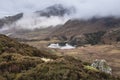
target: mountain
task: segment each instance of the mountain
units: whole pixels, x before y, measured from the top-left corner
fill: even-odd
[[[23,13],[18,13],[20,14],[17,14],[13,16],[9,16],[2,19],[0,19],[0,28],[1,28],[6,24],[11,24],[15,22],[23,17]]]
[[[81,80],[79,79],[86,80],[120,80],[120,79],[109,74],[104,73],[90,66],[89,63],[86,63],[76,59],[72,57],[67,56],[61,57],[63,56],[57,56],[53,55],[45,49],[44,51],[43,49],[39,50],[37,49],[28,45],[20,43],[17,41],[6,36],[2,35],[0,35],[0,80],[42,80],[40,79],[47,80]]]
[[[58,23],[59,25],[53,27],[53,25],[54,24],[50,25],[51,23],[57,23],[58,17],[57,21],[56,18],[51,19],[50,17],[53,16],[61,17],[75,13],[75,9],[72,7],[66,7],[60,4],[56,4],[51,6],[50,6],[42,10],[34,12],[34,14],[29,16],[30,17],[25,17],[25,15],[26,14],[22,13],[12,16],[6,17],[2,19],[0,19],[0,32],[7,35],[17,38],[21,38],[24,40],[28,39],[30,40],[34,39],[35,40],[46,39],[51,38],[51,39],[55,37],[62,41],[66,41],[71,44],[74,45],[94,44],[102,44],[100,43],[108,44],[115,43],[120,41],[119,39],[120,37],[119,32],[120,22],[120,18],[116,18],[111,16],[105,17],[94,17],[90,19],[85,20],[81,19],[72,19],[64,21],[63,18],[60,19],[60,23],[63,22],[63,23],[66,22],[66,23],[61,25]],[[5,31],[3,27],[7,28],[7,31],[6,29]],[[46,29],[45,23],[46,24],[48,24]],[[55,21],[56,19],[56,22],[49,22],[51,21]],[[41,29],[41,27],[43,28],[45,29]],[[29,28],[25,27],[28,26]],[[40,17],[45,17],[43,18]],[[38,16],[35,16],[36,15]],[[32,29],[34,30],[31,30]],[[112,38],[114,39],[111,39]]]
[[[80,19],[71,20],[67,21],[64,25],[56,29],[52,32],[51,33],[49,36],[53,37],[57,37],[59,39],[64,40],[66,37],[66,40],[72,44],[78,45],[87,44],[91,44],[106,43],[105,39],[109,40],[110,39],[105,36],[110,36],[114,38],[115,39],[114,42],[118,42],[119,41],[120,33],[119,35],[120,30],[119,32],[120,24],[120,18],[108,17],[103,17],[101,18],[94,18],[86,20],[78,20]],[[111,41],[113,41],[112,39]],[[115,35],[112,35],[113,34]]]
[[[53,5],[49,7],[47,7],[47,8],[40,11],[37,11],[35,12],[41,16],[49,17],[52,16],[58,16],[62,17],[66,15],[69,15],[75,12],[75,9],[73,7],[67,8],[64,6],[60,4],[57,4]]]
[[[43,25],[40,25],[38,24],[42,24],[41,23],[45,25],[46,24],[48,24],[43,22],[45,21],[42,20],[44,20],[48,21],[49,24],[50,19],[49,21],[49,18],[55,16],[53,17],[57,17],[57,20],[59,20],[58,16],[59,17],[62,19],[64,16],[72,14],[76,11],[75,10],[73,7],[67,7],[60,4],[56,4],[54,5],[53,5],[39,11],[34,12],[29,14],[22,13],[17,14],[12,16],[10,16],[0,19],[0,27],[1,29],[4,25],[8,27],[9,29],[10,27],[10,26],[15,29],[19,29],[16,27],[20,27],[18,28],[22,27],[24,30],[25,26],[23,25],[26,25],[30,27],[32,25],[37,26],[39,26],[37,25],[41,26]],[[22,24],[26,21],[30,22],[27,24]],[[48,25],[47,27],[48,27],[52,25]],[[30,18],[27,20],[25,19]],[[44,28],[45,27],[47,26],[43,26]],[[33,29],[35,29],[34,27]],[[29,15],[29,18],[28,16]]]
[[[120,26],[120,18],[110,17],[105,17],[97,18],[96,17],[86,20],[74,19],[68,20],[65,24],[56,26],[57,27],[50,27],[42,29],[29,30],[19,29],[16,30],[14,29],[9,30],[8,32],[6,31],[9,36],[21,39],[22,40],[36,40],[53,39],[55,37],[63,42],[67,42],[71,44],[71,45],[75,45],[79,46],[87,44],[93,44],[91,45],[100,44],[109,44],[119,42],[120,40],[119,41],[120,33],[119,35],[120,29],[119,30]],[[113,38],[113,39],[110,38],[114,37]],[[47,11],[49,11],[48,9]],[[12,35],[11,33],[12,31]]]
[[[71,20],[67,21],[64,25],[53,32],[55,35],[63,35],[70,36],[82,34],[87,33],[89,33],[101,31],[105,31],[113,28],[120,27],[120,18],[117,19],[113,17],[104,17],[102,18],[94,18],[87,20],[81,20],[75,19],[77,20]],[[54,33],[55,32],[57,33]]]
[[[66,41],[72,45],[76,45],[78,46],[86,44],[93,44],[91,45],[100,44],[109,44],[119,42],[119,36],[120,38],[119,32],[120,22],[120,18],[117,18],[109,16],[110,17],[103,17],[99,18],[95,17],[87,20],[76,19],[72,19],[68,20],[65,24],[56,26],[57,27],[50,27],[42,29],[36,28],[38,29],[33,30],[29,30],[22,28],[24,29],[17,29],[16,27],[19,27],[25,24],[21,24],[17,25],[17,23],[16,23],[15,28],[10,29],[3,32],[4,33],[10,36],[17,38],[22,38],[24,40],[29,39],[27,40],[32,40],[32,39],[36,40],[51,39],[55,37],[64,42],[66,42]],[[38,13],[40,17],[41,16],[48,17],[48,20],[50,16],[63,16],[67,14],[68,16],[71,11],[68,11],[70,10],[66,8],[61,5],[56,4],[56,5],[51,6],[43,10],[35,12],[37,15]],[[8,24],[9,26],[7,27],[10,27],[10,23],[11,24],[15,22],[18,21],[23,18],[23,22],[24,20],[23,15],[25,14],[21,13],[11,17],[7,17],[7,18],[1,20],[1,25]],[[29,23],[29,18],[28,20],[28,24],[32,24],[32,27],[36,26],[40,26],[41,22],[37,21],[37,23],[33,25],[31,21]],[[111,39],[112,36],[115,39]],[[33,18],[33,23],[35,23]],[[37,16],[38,20],[40,19]],[[49,21],[46,23],[47,24]],[[43,22],[45,22],[44,20]],[[25,27],[24,25],[23,27]],[[35,20],[36,22],[36,19]]]

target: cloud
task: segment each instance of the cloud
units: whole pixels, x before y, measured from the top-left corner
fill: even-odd
[[[68,6],[74,6],[77,10],[77,14],[73,15],[76,17],[84,18],[88,18],[94,16],[107,16],[111,15],[116,16],[120,16],[120,8],[119,10],[120,4],[120,0],[0,0],[1,1],[0,4],[0,17],[2,17],[6,15],[11,15],[21,12],[25,12],[27,13],[37,11],[35,10],[40,10],[51,5],[56,4],[60,4],[58,3]]]
[[[71,18],[90,19],[88,18],[95,17],[102,17],[111,16],[120,17],[120,0],[0,0],[0,17],[3,17],[9,15],[13,15],[18,13],[23,12],[25,13],[22,19],[21,19],[14,23],[10,25],[4,25],[3,30],[1,31],[5,32],[5,30],[16,28],[25,29],[32,29],[32,30],[36,28],[43,28],[51,26],[55,26],[59,24],[63,24],[68,20]],[[32,12],[38,11],[50,6],[54,5],[55,4],[62,4],[67,7],[74,7],[76,9],[76,13],[72,13],[74,14],[68,16],[68,15],[62,17],[52,16],[48,18],[44,17],[37,16],[39,15],[34,15],[34,13]]]
[[[47,17],[43,17],[39,16],[34,13],[32,14],[26,14],[23,16],[24,17],[19,20],[14,24],[11,25],[14,25],[10,27],[16,27],[20,29],[31,29],[32,30],[38,28],[44,28],[48,27],[53,26],[53,27],[59,25],[60,24],[64,24],[68,19],[68,17],[67,16],[63,17],[55,16],[50,16],[49,18]]]
[[[48,17],[40,16],[39,15],[35,13],[30,13],[32,14],[28,13],[25,13],[22,18],[15,22],[11,24],[4,24],[4,26],[0,29],[0,33],[6,34],[12,31],[13,34],[16,30],[24,30],[22,29],[27,30],[32,30],[42,28],[52,27],[56,27],[58,25],[66,24],[64,23],[66,22],[70,19],[68,15],[62,16],[64,17],[58,16],[52,16]]]

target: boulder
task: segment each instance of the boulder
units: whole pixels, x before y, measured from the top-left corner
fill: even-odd
[[[91,65],[93,67],[103,72],[110,74],[112,74],[112,70],[110,66],[107,64],[106,60],[103,59],[101,60],[96,59]]]

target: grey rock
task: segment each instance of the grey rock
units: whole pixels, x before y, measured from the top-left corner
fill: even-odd
[[[103,72],[110,74],[112,74],[112,68],[107,64],[106,60],[103,59],[101,60],[96,59],[91,65],[93,67]]]

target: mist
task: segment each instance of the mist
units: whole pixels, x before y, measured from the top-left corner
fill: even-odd
[[[61,24],[63,24],[70,19],[76,18],[83,19],[89,19],[93,17],[104,17],[109,16],[120,17],[120,0],[1,0],[0,7],[0,16],[1,18],[5,16],[13,15],[18,13],[23,12],[24,14],[23,18],[14,23],[10,25],[4,25],[5,28],[9,27],[13,28],[16,27],[22,29],[20,28],[27,29],[44,28],[51,26],[55,26]],[[70,15],[66,15],[61,17],[57,16],[50,16],[49,18],[45,17],[41,17],[37,15],[34,14],[35,10],[36,11],[42,10],[50,6],[55,4],[61,4],[65,6],[66,7],[74,7],[75,9],[75,13]]]
[[[111,15],[116,16],[120,16],[120,8],[119,10],[120,4],[120,0],[0,0],[1,1],[0,6],[0,17],[3,17],[7,15],[13,15],[20,12],[28,13],[43,9],[49,6],[56,4],[62,4],[68,6],[74,6],[76,8],[77,12],[74,16],[74,17],[87,18],[94,16],[107,16]]]
[[[45,17],[39,16],[33,13],[34,14],[26,14],[22,17],[24,18],[22,18],[16,22],[15,22],[14,26],[19,28],[20,29],[29,29],[33,30],[37,28],[42,28],[51,27],[49,26],[55,27],[55,26],[64,24],[68,19],[69,21],[69,17],[65,16],[63,17],[55,16],[51,16],[48,18],[49,17]]]

